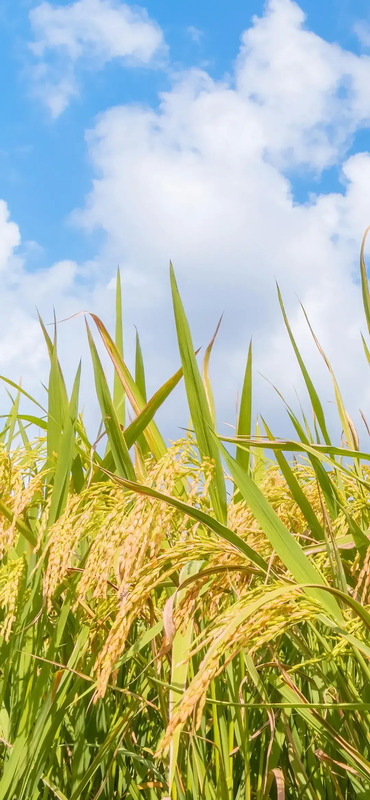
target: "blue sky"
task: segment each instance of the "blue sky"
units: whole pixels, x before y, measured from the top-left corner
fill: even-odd
[[[170,82],[168,70],[126,70],[122,76],[122,65],[113,62],[98,73],[91,71],[82,77],[83,90],[80,96],[57,122],[50,120],[46,110],[31,96],[27,73],[30,59],[27,49],[32,37],[28,13],[38,2],[21,0],[16,4],[4,0],[0,30],[2,121],[0,135],[0,195],[7,199],[12,215],[21,227],[23,238],[37,241],[46,252],[37,254],[34,266],[43,265],[64,257],[85,258],[94,254],[96,247],[96,237],[85,237],[67,222],[71,210],[82,204],[92,178],[84,138],[85,130],[93,125],[95,116],[109,107],[123,103],[147,103],[156,106],[159,92],[168,89]],[[144,6],[162,28],[169,46],[171,68],[184,68],[206,64],[211,75],[219,80],[229,72],[236,57],[242,31],[250,25],[253,15],[263,13],[264,1],[221,3],[215,14],[214,3],[192,1],[185,3],[153,0]],[[307,14],[307,26],[329,41],[338,42],[344,47],[359,53],[359,41],[353,30],[355,21],[367,19],[369,15],[367,0],[329,0],[324,4],[315,0],[306,0],[299,5]],[[300,200],[306,198],[309,191],[317,188],[318,182],[326,189],[338,186],[338,167],[334,167],[321,176],[312,176],[308,169],[291,174],[293,188]],[[367,130],[354,141],[352,150],[370,148],[370,134]],[[191,27],[199,32],[199,41],[192,39]],[[66,2],[58,2],[55,6],[71,5]]]
[[[164,377],[175,360],[169,311],[156,316],[168,301],[168,259],[174,258],[196,334],[203,344],[223,310],[226,316],[224,343],[216,363],[225,367],[232,396],[237,390],[249,335],[258,336],[260,367],[280,375],[287,356],[272,295],[275,276],[281,281],[304,348],[311,354],[296,302],[296,293],[306,302],[332,354],[339,336],[351,366],[337,361],[350,403],[354,392],[356,324],[360,312],[356,267],[362,231],[370,219],[369,189],[370,151],[370,13],[366,0],[239,2],[215,5],[209,1],[180,3],[153,0],[136,7],[116,0],[79,0],[53,3],[3,0],[0,13],[0,86],[1,108],[0,145],[0,197],[10,215],[3,222],[5,237],[2,271],[3,290],[15,312],[0,344],[0,371],[33,372],[27,345],[36,353],[34,366],[42,371],[45,365],[38,345],[33,306],[36,301],[47,315],[55,304],[62,316],[93,303],[103,314],[109,308],[115,266],[119,262],[127,281],[127,319],[138,323],[156,376]],[[115,28],[125,18],[125,30],[115,38]],[[355,403],[369,399],[362,386]],[[229,407],[221,389],[221,414]],[[72,336],[66,335],[65,351],[68,359]],[[338,329],[338,314],[345,317],[345,330]],[[316,366],[318,381],[324,381],[322,367]],[[332,287],[339,287],[335,303]],[[39,274],[42,287],[31,276]],[[265,210],[262,187],[268,199]]]

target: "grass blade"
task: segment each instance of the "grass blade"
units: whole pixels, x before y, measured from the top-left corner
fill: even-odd
[[[69,489],[69,484],[75,447],[75,428],[77,416],[79,387],[80,383],[81,367],[81,363],[77,371],[68,410],[67,417],[64,423],[63,431],[60,438],[57,454],[57,461],[55,470],[51,500],[48,523],[52,525],[62,512],[65,506]]]
[[[55,462],[55,454],[59,453],[61,437],[64,426],[67,420],[68,408],[68,398],[63,377],[57,357],[56,340],[52,350],[48,389],[48,415],[47,438],[47,463],[52,475]]]
[[[304,493],[289,464],[281,451],[275,449],[275,455],[277,462],[295,501],[300,508],[309,526],[311,532],[317,540],[321,541],[325,540],[325,536],[324,531],[309,501]],[[274,438],[266,423],[262,418],[263,423],[269,440],[273,441]]]
[[[101,321],[95,314],[90,314],[96,325],[105,347],[112,361],[115,371],[125,390],[128,399],[136,415],[139,415],[145,406],[145,402],[135,382],[114,343],[105,327]],[[161,457],[166,453],[167,448],[163,439],[155,423],[152,419],[147,426],[144,434],[152,454],[157,461]]]
[[[7,439],[7,452],[10,452],[12,445],[15,433],[18,416],[19,409],[19,405],[21,393],[18,391],[15,399],[12,403],[12,407],[9,415],[7,421],[8,434]]]
[[[216,329],[210,342],[206,349],[202,367],[202,372],[203,382],[211,416],[214,426],[216,423],[216,419],[215,406],[212,388],[209,375],[209,362],[214,343],[220,327],[222,319],[222,316],[221,316],[216,327]]]
[[[364,256],[364,250],[367,237],[370,230],[370,225],[366,230],[362,242],[360,256],[360,261],[361,279],[362,291],[363,303],[369,334],[370,332],[370,295],[367,274],[366,266]]]
[[[370,351],[367,345],[363,335],[361,333],[362,341],[366,357],[369,364],[370,364]]]
[[[284,321],[291,343],[305,381],[310,398],[313,410],[324,438],[325,443],[330,445],[330,438],[327,430],[325,418],[322,406],[306,367],[301,356],[289,323],[279,287],[277,284],[278,298]]]
[[[122,477],[136,478],[130,457],[127,445],[121,429],[101,363],[88,325],[86,321],[87,334],[93,363],[96,390],[99,403],[110,446],[115,462],[117,473]]]
[[[294,452],[303,452],[307,453],[313,465],[323,492],[327,498],[327,490],[326,485],[322,483],[321,474],[319,475],[315,461],[320,465],[323,474],[330,487],[334,492],[336,488],[320,463],[320,461],[329,466],[334,470],[353,478],[354,477],[350,470],[326,455],[327,447],[318,445],[312,446],[304,442],[292,442],[288,440],[277,440],[271,441],[267,438],[252,439],[246,440],[241,438],[237,440],[233,437],[229,437],[219,436],[220,440],[233,444],[238,443],[239,447],[248,449],[252,447],[256,449],[265,448],[273,449],[275,453],[283,450]],[[328,449],[335,451],[341,451],[342,455],[356,457],[360,459],[370,460],[369,454],[332,447]],[[356,474],[356,479],[359,483],[367,488],[370,488],[370,482]],[[340,499],[338,495],[336,498],[337,505]]]
[[[172,644],[171,685],[181,692],[185,691],[189,668],[189,664],[188,657],[190,649],[192,637],[194,620],[192,618],[184,631],[176,631]],[[169,777],[168,782],[170,794],[171,793],[175,777],[176,768],[180,742],[180,732],[176,731],[170,745],[169,762]],[[180,585],[189,577],[197,574],[202,563],[199,561],[194,561],[185,566],[181,571],[180,576]],[[171,715],[177,699],[175,690],[170,690],[169,697],[169,719],[171,719]],[[176,601],[180,602],[181,598],[184,593],[180,590],[177,594]]]
[[[128,449],[136,442],[138,438],[145,430],[157,411],[162,405],[182,378],[184,373],[181,367],[166,383],[162,385],[146,404],[140,413],[126,429],[124,433]]]
[[[329,371],[332,379],[338,411],[342,426],[348,445],[349,449],[359,449],[358,442],[358,438],[352,422],[349,417],[345,409],[337,381],[330,363],[314,332],[306,312],[302,304],[301,305],[302,309],[309,328],[316,345],[319,351],[322,356]]]
[[[123,336],[122,313],[122,300],[121,281],[120,270],[117,268],[116,287],[116,315],[115,338],[115,345],[122,359],[123,359]],[[113,402],[119,423],[124,427],[125,425],[125,392],[121,382],[116,372],[114,374],[113,397]]]
[[[194,353],[194,349],[189,328],[178,289],[173,268],[171,263],[170,268],[172,295],[179,349],[182,363],[189,408],[196,436],[197,444],[201,454],[213,460],[215,464],[215,474],[210,486],[210,495],[214,511],[218,519],[225,521],[227,513],[226,504],[226,488],[220,454],[217,449],[216,443],[211,433],[213,426],[211,415],[204,386],[200,374]]]
[[[240,537],[233,531],[213,517],[197,508],[186,503],[175,497],[170,496],[145,485],[123,479],[101,467],[103,472],[115,482],[132,492],[155,498],[165,502],[177,509],[186,514],[191,518],[203,524],[224,539],[242,553],[265,573],[268,568],[267,562]]]
[[[141,346],[138,332],[136,329],[136,339],[135,362],[135,382],[143,399],[146,404],[147,402],[146,385],[144,365]]]
[[[252,342],[250,342],[241,398],[239,415],[237,429],[237,437],[251,435],[252,421]],[[250,470],[250,452],[237,448],[236,455],[236,460],[239,466],[249,474]]]
[[[228,468],[234,481],[268,539],[281,560],[299,584],[309,584],[313,583],[325,585],[322,577],[314,565],[304,553],[298,542],[290,533],[263,495],[261,491],[251,478],[244,472],[230,455],[220,442],[219,445]],[[327,593],[316,589],[306,590],[325,607],[333,618],[340,621],[342,617],[339,607],[334,597],[328,597]]]
[[[146,405],[145,408],[147,408],[147,398],[145,374],[144,365],[140,341],[137,329],[136,330],[135,363],[135,382]],[[149,452],[149,448],[145,438],[141,433],[134,439],[139,451],[138,455],[142,464],[145,457]],[[126,442],[127,441],[127,437],[125,433]]]

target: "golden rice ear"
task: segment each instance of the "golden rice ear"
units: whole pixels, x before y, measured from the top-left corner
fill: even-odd
[[[168,599],[164,607],[163,614],[163,625],[166,637],[167,643],[170,647],[172,645],[176,632],[176,626],[175,626],[173,613],[174,609],[174,602],[176,597],[176,593],[173,593]]]
[[[313,411],[313,427],[301,406],[301,418],[285,403],[295,437],[275,438],[264,420],[265,436],[257,426],[252,436],[252,353],[249,349],[236,436],[227,440],[217,436],[208,361],[213,342],[207,348],[202,381],[174,275],[171,269],[172,294],[182,367],[148,400],[139,338],[136,342],[134,378],[123,359],[121,286],[117,276],[116,329],[114,341],[98,316],[90,316],[116,374],[112,392],[92,334],[88,333],[104,425],[91,443],[78,412],[79,369],[69,398],[57,354],[56,322],[53,341],[40,321],[51,361],[47,411],[36,403],[36,415],[20,414],[20,401],[36,402],[21,386],[0,377],[14,394],[0,436],[0,800],[54,795],[62,800],[121,797],[184,800],[190,795],[211,800],[274,794],[314,798],[334,794],[341,798],[370,797],[370,752],[368,730],[370,560],[369,525],[370,455],[359,447],[356,427],[344,408],[329,362],[316,341],[331,373],[345,439],[343,447],[330,442],[323,406],[300,354],[279,295],[285,325],[301,369]],[[194,432],[167,447],[153,418],[184,375]],[[362,246],[361,257],[363,292],[368,292]],[[127,426],[126,399],[134,418]],[[226,486],[238,491],[231,502]]]
[[[188,719],[196,713],[195,728],[199,728],[210,685],[222,669],[233,660],[243,647],[252,655],[268,642],[273,644],[275,637],[279,637],[291,627],[306,620],[314,619],[318,612],[318,605],[305,597],[300,588],[294,585],[283,585],[272,589],[264,587],[249,593],[249,598],[245,597],[234,605],[232,617],[229,610],[220,615],[190,651],[190,659],[198,650],[206,650],[206,654],[200,664],[199,669],[183,695],[169,722],[158,753],[166,753],[175,734],[184,727]]]
[[[5,642],[9,642],[16,619],[17,606],[22,582],[24,577],[26,567],[26,563],[24,557],[20,557],[14,560],[9,560],[8,563],[0,567],[0,603],[3,610],[5,612],[3,620],[0,625],[0,636],[3,636]]]

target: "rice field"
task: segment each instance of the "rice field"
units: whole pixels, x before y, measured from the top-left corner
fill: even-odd
[[[79,409],[80,369],[68,396],[54,338],[40,320],[50,358],[47,408],[34,401],[32,414],[21,413],[24,389],[6,381],[12,400],[0,436],[0,800],[111,800],[124,798],[234,800],[367,800],[370,796],[370,625],[369,450],[361,451],[358,434],[345,409],[337,382],[320,344],[315,340],[331,374],[342,435],[341,442],[331,442],[324,410],[299,351],[279,293],[282,318],[303,375],[312,409],[312,419],[300,418],[288,407],[293,439],[276,439],[263,419],[252,419],[252,348],[248,354],[234,437],[218,436],[208,368],[213,339],[199,368],[173,268],[171,282],[181,368],[148,400],[139,339],[137,343],[135,375],[129,371],[123,355],[121,286],[118,273],[114,338],[96,315],[85,320],[102,423],[96,442],[89,441]],[[167,446],[154,417],[179,382],[184,380],[191,424],[183,439]],[[362,245],[361,280],[364,305],[364,368],[369,361],[370,298]],[[109,388],[96,342],[105,347],[114,368],[114,387]]]

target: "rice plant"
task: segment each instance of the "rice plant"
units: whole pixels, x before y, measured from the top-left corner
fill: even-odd
[[[301,356],[278,292],[284,323],[304,378],[313,413],[313,425],[287,408],[294,432],[291,439],[277,439],[263,418],[252,431],[252,351],[249,347],[235,437],[218,436],[208,368],[213,338],[199,367],[172,266],[171,282],[181,367],[148,401],[139,338],[136,342],[135,374],[131,375],[123,356],[121,286],[117,277],[116,327],[114,340],[100,319],[92,314],[86,325],[102,422],[95,442],[89,441],[79,409],[80,368],[69,398],[54,339],[40,320],[51,362],[46,409],[34,401],[34,415],[20,412],[23,389],[5,381],[13,400],[1,434],[0,465],[0,800],[90,800],[119,798],[235,800],[293,799],[332,800],[370,797],[370,643],[369,452],[360,450],[357,433],[346,411],[332,368],[312,331],[332,378],[342,435],[339,445],[330,440],[324,409]],[[181,379],[185,384],[191,422],[185,438],[168,446],[155,423],[155,414]],[[111,392],[96,346],[98,336],[114,366],[114,386]],[[362,242],[360,262],[365,317],[370,334],[370,302]],[[370,360],[368,344],[363,336],[365,359]]]

